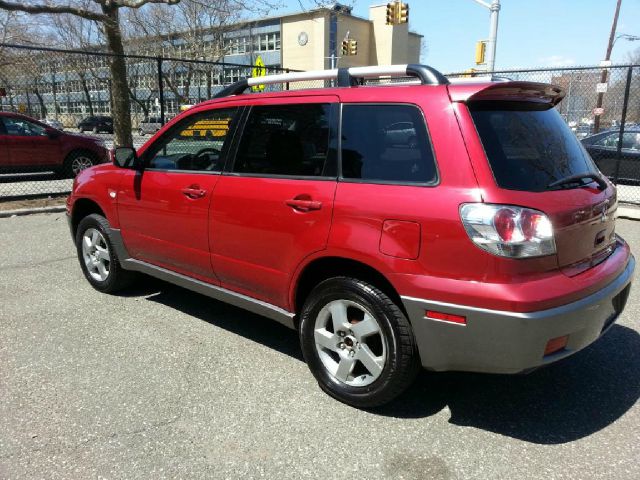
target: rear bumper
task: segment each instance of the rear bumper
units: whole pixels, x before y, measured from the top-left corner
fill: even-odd
[[[428,369],[439,371],[452,370],[494,373],[516,373],[547,364],[568,356],[591,344],[611,327],[625,306],[635,267],[634,257],[629,255],[629,260],[624,270],[612,281],[599,291],[568,304],[536,312],[520,313],[486,309],[433,301],[403,296],[402,300],[411,321],[416,338],[423,366]],[[427,309],[466,317],[466,324],[459,324],[426,318]],[[562,351],[545,356],[544,352],[548,341],[568,334],[568,343]]]

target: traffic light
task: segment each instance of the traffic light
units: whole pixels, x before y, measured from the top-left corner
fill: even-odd
[[[343,56],[348,55],[349,55],[349,40],[346,40],[346,39],[342,41],[341,52]]]
[[[484,64],[485,62],[486,42],[484,41],[479,41],[476,43],[475,54],[475,63],[478,65]]]
[[[387,4],[386,17],[386,25],[397,25],[405,23],[408,23],[409,15],[409,5],[405,3],[398,1]]]
[[[352,56],[357,55],[357,40],[353,39],[350,39],[349,42],[349,52],[348,54]]]
[[[471,68],[466,70],[465,70],[461,76],[464,77],[474,77],[477,70],[473,68]]]
[[[397,15],[398,15],[398,24],[408,23],[409,17],[409,5],[404,3],[400,3]]]
[[[398,4],[396,2],[392,2],[387,4],[386,13],[386,24],[389,25],[395,25],[396,21]]]

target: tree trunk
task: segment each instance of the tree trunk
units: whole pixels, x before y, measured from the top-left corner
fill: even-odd
[[[89,110],[89,114],[90,116],[94,116],[94,110],[92,101],[89,89],[87,83],[86,79],[85,74],[79,74],[80,80],[83,90],[85,97]]]
[[[102,11],[110,18],[103,23],[105,34],[110,51],[115,54],[111,59],[110,65],[111,79],[112,110],[114,126],[114,147],[122,146],[133,147],[133,142],[131,125],[130,104],[127,79],[126,63],[124,56],[124,51],[118,15],[118,9],[110,6],[102,5]]]
[[[40,105],[41,115],[40,119],[46,119],[47,117],[47,109],[44,101],[42,96],[39,91],[38,87],[36,86],[34,90],[34,92],[38,99]]]
[[[27,104],[27,113],[28,115],[33,117],[32,109],[31,104],[28,87],[26,89],[25,87],[25,92]]]
[[[137,98],[137,91],[130,88],[128,90],[130,98],[136,104],[143,110],[143,115],[146,117],[150,116],[149,115],[149,109],[145,102],[142,101]]]

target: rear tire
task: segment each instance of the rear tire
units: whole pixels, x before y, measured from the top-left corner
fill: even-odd
[[[373,408],[388,403],[406,390],[413,381],[419,369],[419,361],[414,335],[408,320],[398,307],[386,294],[376,287],[358,279],[346,277],[335,277],[322,282],[311,292],[302,310],[300,322],[300,337],[303,354],[308,366],[323,390],[340,401],[358,408]]]
[[[110,236],[110,226],[106,218],[98,214],[91,214],[81,220],[76,233],[76,245],[78,257],[83,274],[92,287],[103,293],[113,293],[129,286],[135,278],[135,274],[122,268]]]

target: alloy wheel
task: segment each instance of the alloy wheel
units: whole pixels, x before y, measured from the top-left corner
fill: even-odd
[[[380,377],[384,369],[388,350],[385,337],[375,317],[364,306],[349,300],[335,300],[324,306],[316,318],[314,332],[315,347],[323,366],[334,379],[350,386],[361,387],[371,384]]]
[[[108,245],[102,233],[98,230],[94,228],[89,228],[84,232],[82,240],[82,254],[84,262],[88,272],[92,278],[103,283],[108,278],[110,271],[110,254]]]
[[[72,171],[75,176],[81,171],[87,169],[93,165],[91,158],[82,155],[73,159],[71,166]]]

